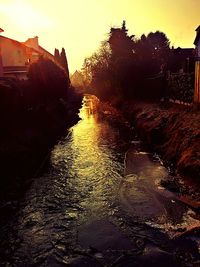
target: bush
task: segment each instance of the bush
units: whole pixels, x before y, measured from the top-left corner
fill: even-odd
[[[194,89],[194,74],[192,73],[189,74],[185,73],[182,73],[178,74],[172,74],[169,76],[168,83],[168,96],[173,100],[178,100],[182,102],[188,103],[192,103],[193,99]]]
[[[38,98],[38,100],[45,101],[49,101],[61,98],[65,98],[67,95],[69,87],[69,78],[63,70],[49,59],[40,58],[37,62],[32,64],[30,67],[28,74],[32,95],[33,98]]]

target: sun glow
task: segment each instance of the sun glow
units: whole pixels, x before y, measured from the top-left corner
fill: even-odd
[[[25,3],[26,2],[19,0],[15,0],[17,1],[9,1],[5,3],[0,3],[0,9],[2,13],[6,16],[10,17],[16,26],[22,31],[26,34],[30,34],[30,32],[34,29],[38,29],[38,27],[45,28],[51,27],[51,21],[46,17],[42,14],[35,10],[30,6]]]
[[[147,34],[151,31],[159,30],[165,32],[167,36],[175,47],[193,47],[193,43],[195,35],[195,30],[199,23],[200,0],[169,0],[165,1],[161,0],[143,0],[139,1],[135,0],[61,0],[0,0],[0,13],[1,23],[0,28],[4,29],[4,35],[17,40],[22,41],[34,36],[39,36],[39,42],[44,48],[53,53],[55,47],[60,49],[64,46],[67,53],[70,71],[72,73],[77,69],[81,69],[84,58],[95,52],[102,41],[107,39],[110,27],[114,27],[121,26],[122,21],[126,20],[129,33],[140,37],[143,33]]]

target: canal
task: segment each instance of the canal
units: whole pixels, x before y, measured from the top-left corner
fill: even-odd
[[[84,97],[83,106],[80,112],[81,120],[67,132],[65,137],[56,145],[51,154],[51,164],[48,171],[41,177],[36,178],[21,202],[14,221],[10,226],[14,234],[10,234],[10,243],[13,248],[11,257],[6,266],[131,266],[135,260],[139,264],[133,266],[179,266],[175,261],[175,248],[180,245],[179,254],[185,253],[185,239],[179,240],[180,233],[184,232],[189,227],[200,224],[194,213],[178,200],[176,195],[160,186],[160,181],[167,178],[169,174],[158,157],[147,152],[136,135],[131,129],[112,123],[98,115],[97,108],[99,104],[98,99],[88,95]],[[156,265],[150,265],[149,259],[154,260]],[[191,249],[195,253],[196,245]],[[187,244],[191,243],[187,239]]]

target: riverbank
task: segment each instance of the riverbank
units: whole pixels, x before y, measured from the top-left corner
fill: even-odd
[[[31,109],[22,109],[23,112],[10,112],[11,115],[8,122],[1,131],[0,148],[0,165],[1,169],[0,190],[0,214],[1,212],[0,225],[2,230],[0,238],[0,266],[5,266],[3,261],[9,261],[14,247],[13,241],[16,237],[16,228],[12,229],[10,225],[15,224],[17,215],[26,193],[34,182],[38,183],[40,189],[40,184],[43,182],[41,178],[42,173],[47,170],[50,164],[50,153],[61,137],[67,133],[68,128],[76,124],[80,119],[78,115],[82,100],[82,96],[76,94],[71,87],[69,94],[64,98],[54,100],[45,105],[36,106]],[[20,241],[18,237],[15,246]]]
[[[19,118],[6,129],[6,133],[1,136],[0,147],[1,175],[1,199],[14,198],[21,194],[24,190],[28,183],[30,183],[32,178],[40,174],[41,171],[44,167],[44,163],[48,163],[48,159],[52,148],[61,137],[68,129],[79,121],[78,111],[81,105],[81,96],[77,97],[73,102],[67,105],[64,101],[56,101],[46,106],[42,106],[35,110],[26,111],[23,117]]]
[[[200,197],[198,188],[200,180],[200,150],[198,145],[200,142],[200,135],[199,124],[200,114],[198,111],[194,111],[191,107],[188,107],[170,104],[167,105],[163,103],[158,104],[154,103],[145,103],[127,102],[117,109],[113,108],[109,103],[103,103],[100,113],[108,120],[114,123],[115,117],[119,121],[124,122],[133,126],[139,136],[144,142],[144,143],[149,151],[159,154],[166,167],[168,167],[170,175],[167,180],[162,180],[162,186],[166,187],[170,190],[180,194],[189,196],[196,201],[194,202],[187,198],[181,200],[196,210],[199,209],[200,205],[199,201]],[[127,121],[123,118],[119,110],[124,114]],[[124,127],[122,131],[127,131]]]
[[[177,173],[184,177],[186,177],[196,182],[200,182],[200,151],[199,147],[200,141],[200,131],[199,126],[200,116],[200,112],[192,110],[192,108],[183,106],[160,103],[160,104],[127,102],[123,106],[123,110],[130,122],[135,126],[140,137],[149,147],[160,154],[168,166],[171,166],[177,170]]]
[[[28,80],[20,80],[13,78],[0,78],[0,122],[1,120],[0,142],[0,207],[4,207],[4,203],[18,199],[23,193],[34,177],[38,176],[48,161],[49,155],[51,150],[56,143],[67,130],[69,128],[78,122],[79,118],[78,114],[82,103],[82,95],[77,94],[74,88],[69,84],[67,75],[51,61],[41,59],[30,68],[28,75]],[[44,75],[41,77],[41,72]]]
[[[80,112],[81,121],[74,126],[69,131],[52,150],[51,157],[51,164],[46,172],[34,180],[16,209],[15,215],[6,223],[2,224],[0,259],[1,266],[111,266],[159,266],[194,266],[198,259],[198,248],[196,243],[192,241],[193,231],[189,233],[185,230],[196,222],[195,215],[170,192],[159,186],[160,179],[168,175],[168,171],[155,156],[145,150],[142,142],[131,132],[131,139],[127,140],[127,132],[131,129],[126,126],[127,121],[118,110],[106,104],[99,105],[100,115],[97,109],[92,97],[85,97]],[[180,233],[184,234],[183,238],[179,237]],[[124,129],[122,124],[123,120],[125,124]]]
[[[191,255],[197,248],[196,244],[190,240],[199,230],[198,214],[192,208],[193,203],[187,203],[190,194],[183,195],[182,193],[172,192],[171,188],[165,189],[161,184],[162,180],[168,181],[172,174],[163,165],[161,160],[155,155],[150,152],[153,144],[149,144],[149,150],[145,145],[137,134],[135,128],[131,133],[131,138],[128,140],[126,136],[128,131],[127,125],[131,129],[130,121],[133,126],[133,116],[125,118],[120,110],[115,108],[108,103],[100,103],[98,112],[102,120],[110,124],[115,127],[118,123],[120,135],[123,135],[129,143],[129,148],[126,154],[124,162],[124,177],[121,184],[118,193],[121,209],[125,215],[127,211],[129,216],[138,219],[132,221],[130,229],[135,239],[140,238],[140,230],[134,231],[140,223],[140,218],[145,218],[145,222],[143,230],[142,240],[143,246],[142,251],[136,246],[135,251],[141,253],[141,257],[137,255],[138,256],[129,260],[126,255],[118,266],[128,266],[133,263],[148,266],[152,264],[152,258],[156,257],[154,264],[169,266],[187,266],[187,260],[191,265],[191,259],[188,259],[187,253]],[[101,233],[107,224],[101,221],[102,228],[97,227],[95,222],[88,226],[83,232],[82,242],[87,244],[91,242],[93,247],[98,248],[98,243],[95,239],[101,240],[98,235],[98,228]],[[144,231],[152,231],[152,236],[145,238]],[[157,238],[161,233],[161,247],[157,242]],[[156,214],[156,224],[153,223],[154,211]],[[163,216],[158,216],[159,212],[163,209]],[[88,232],[91,238],[88,238],[84,231]],[[164,238],[164,231],[167,234]],[[117,237],[117,233],[115,233],[114,237]],[[166,261],[167,257],[170,262]],[[150,225],[147,221],[151,221]],[[180,265],[176,261],[181,262]],[[121,145],[118,142],[118,147]],[[81,231],[79,233],[81,238]]]

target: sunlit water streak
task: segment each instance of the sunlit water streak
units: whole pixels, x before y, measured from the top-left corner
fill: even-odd
[[[58,266],[58,262],[67,263],[69,258],[78,250],[87,249],[88,245],[105,248],[104,241],[108,245],[108,231],[113,231],[113,235],[123,242],[124,249],[134,246],[137,240],[148,240],[159,244],[167,240],[168,234],[172,236],[177,228],[187,225],[193,219],[188,214],[188,209],[177,201],[172,193],[158,187],[159,180],[169,175],[166,170],[158,160],[151,159],[148,153],[142,150],[140,142],[136,140],[131,144],[126,135],[121,135],[121,129],[117,126],[112,126],[106,121],[99,118],[96,109],[97,100],[88,95],[84,100],[84,105],[80,113],[81,119],[78,124],[71,128],[64,138],[55,146],[51,156],[51,167],[48,173],[34,181],[23,202],[17,217],[16,228],[18,239],[16,248],[14,252],[14,261],[16,266]],[[109,248],[115,248],[116,239],[109,243]],[[103,243],[95,239],[93,235],[103,239]]]

